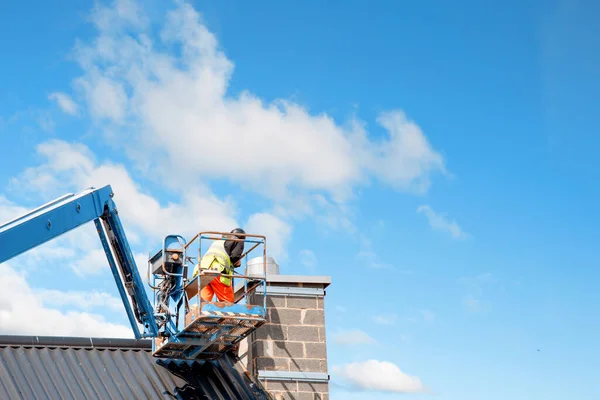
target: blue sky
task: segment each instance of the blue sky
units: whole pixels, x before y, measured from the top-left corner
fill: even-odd
[[[368,360],[391,361],[405,374],[416,377],[439,399],[596,399],[600,394],[594,371],[598,370],[597,269],[598,186],[594,184],[600,165],[596,160],[599,127],[600,49],[597,3],[578,1],[426,4],[346,2],[294,5],[275,2],[192,3],[202,20],[188,20],[190,9],[165,20],[166,6],[152,0],[140,15],[129,2],[92,15],[93,2],[73,1],[50,6],[42,1],[5,5],[0,16],[0,145],[5,150],[0,169],[0,215],[3,220],[64,192],[107,181],[117,188],[116,198],[141,260],[166,231],[188,232],[213,223],[225,229],[235,223],[271,234],[283,273],[329,275],[333,282],[326,297],[330,368]],[[99,315],[114,324],[128,324],[124,313],[110,296],[118,295],[91,226],[83,236],[71,235],[5,265],[3,287],[22,287],[21,296],[0,299],[33,316],[57,309],[51,330],[65,335]],[[365,393],[352,397],[341,372],[333,375],[332,398],[367,398]],[[20,314],[2,331],[37,333],[35,322]],[[429,393],[369,393],[373,398],[427,398]],[[151,48],[126,40],[142,32],[154,43]],[[83,291],[103,292],[80,303]],[[311,267],[302,262],[308,249],[315,262]],[[166,26],[171,42],[161,41],[160,29]],[[117,325],[94,332],[123,333]],[[289,106],[278,109],[269,104],[286,100]],[[113,304],[112,312],[103,311],[97,304]],[[207,142],[215,155],[201,152]],[[22,296],[28,290],[42,302]],[[191,48],[181,48],[178,36]],[[228,166],[214,167],[223,158]]]

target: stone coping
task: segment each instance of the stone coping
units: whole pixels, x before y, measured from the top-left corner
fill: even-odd
[[[301,284],[305,283],[310,284],[322,284],[324,288],[328,287],[331,283],[331,276],[321,276],[299,275],[291,275],[271,274],[267,274],[266,278],[267,284],[272,283],[279,283],[286,284],[284,283],[295,284]],[[235,280],[235,292],[243,290],[244,286],[244,280],[239,278]]]

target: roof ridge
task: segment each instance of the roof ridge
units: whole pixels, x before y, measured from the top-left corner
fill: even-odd
[[[151,350],[152,346],[151,340],[146,339],[110,338],[95,337],[43,336],[15,335],[0,335],[0,347],[11,347],[15,346],[24,347],[57,347],[80,348],[113,349],[130,349]]]

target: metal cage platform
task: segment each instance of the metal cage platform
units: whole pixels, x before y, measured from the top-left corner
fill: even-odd
[[[225,353],[236,349],[239,342],[266,323],[266,297],[262,299],[261,304],[247,304],[247,295],[261,285],[266,286],[266,264],[262,276],[227,275],[211,270],[201,270],[199,275],[184,283],[179,293],[183,295],[177,308],[181,314],[181,318],[177,318],[171,328],[167,329],[171,333],[154,339],[153,352],[153,357],[194,360],[208,360],[217,359]],[[222,301],[212,302],[202,300],[201,295],[202,289],[221,276],[228,276],[235,279],[240,278],[245,281],[243,293],[236,294],[233,302]],[[223,239],[206,237],[201,232],[196,238],[206,238],[216,240]],[[243,241],[257,243],[261,242],[246,237]],[[243,255],[245,256],[258,246],[255,245]],[[264,242],[265,237],[258,237]],[[266,255],[265,249],[262,255]],[[200,253],[198,259],[202,258]]]
[[[266,322],[263,308],[259,306],[243,305],[224,302],[202,302],[199,307],[191,307],[186,319],[185,327],[181,333],[175,337],[159,339],[156,340],[156,349],[153,354],[155,357],[166,358],[191,359],[214,359],[231,350],[242,340]]]

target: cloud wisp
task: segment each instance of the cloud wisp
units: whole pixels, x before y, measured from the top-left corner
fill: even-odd
[[[96,290],[90,291],[63,291],[51,289],[36,290],[38,297],[45,306],[60,307],[65,307],[81,309],[87,311],[94,308],[105,308],[118,312],[123,311],[124,307],[121,299],[105,292],[100,292]]]
[[[52,92],[48,97],[48,99],[56,102],[61,110],[67,114],[74,116],[78,114],[79,107],[71,97],[71,96],[65,93],[59,92]]]
[[[351,329],[347,330],[340,330],[333,334],[332,337],[333,343],[340,345],[347,346],[363,345],[366,344],[373,345],[378,343],[377,341],[365,332],[359,329]]]
[[[373,317],[373,321],[378,324],[381,325],[395,325],[398,319],[397,315],[395,314],[388,314],[384,315],[378,315]]]
[[[436,212],[430,205],[422,205],[417,208],[417,212],[425,215],[431,228],[437,231],[448,233],[455,239],[465,239],[470,238],[470,235],[463,230],[455,221],[449,219],[446,214]]]
[[[348,383],[352,387],[359,390],[381,392],[404,393],[419,393],[428,391],[419,378],[405,373],[395,364],[387,361],[372,360],[368,360],[363,362],[356,362],[333,367],[332,372],[343,381]]]
[[[315,254],[312,250],[306,249],[304,249],[299,252],[299,260],[302,265],[306,268],[311,270],[316,268],[317,263],[317,259]]]

